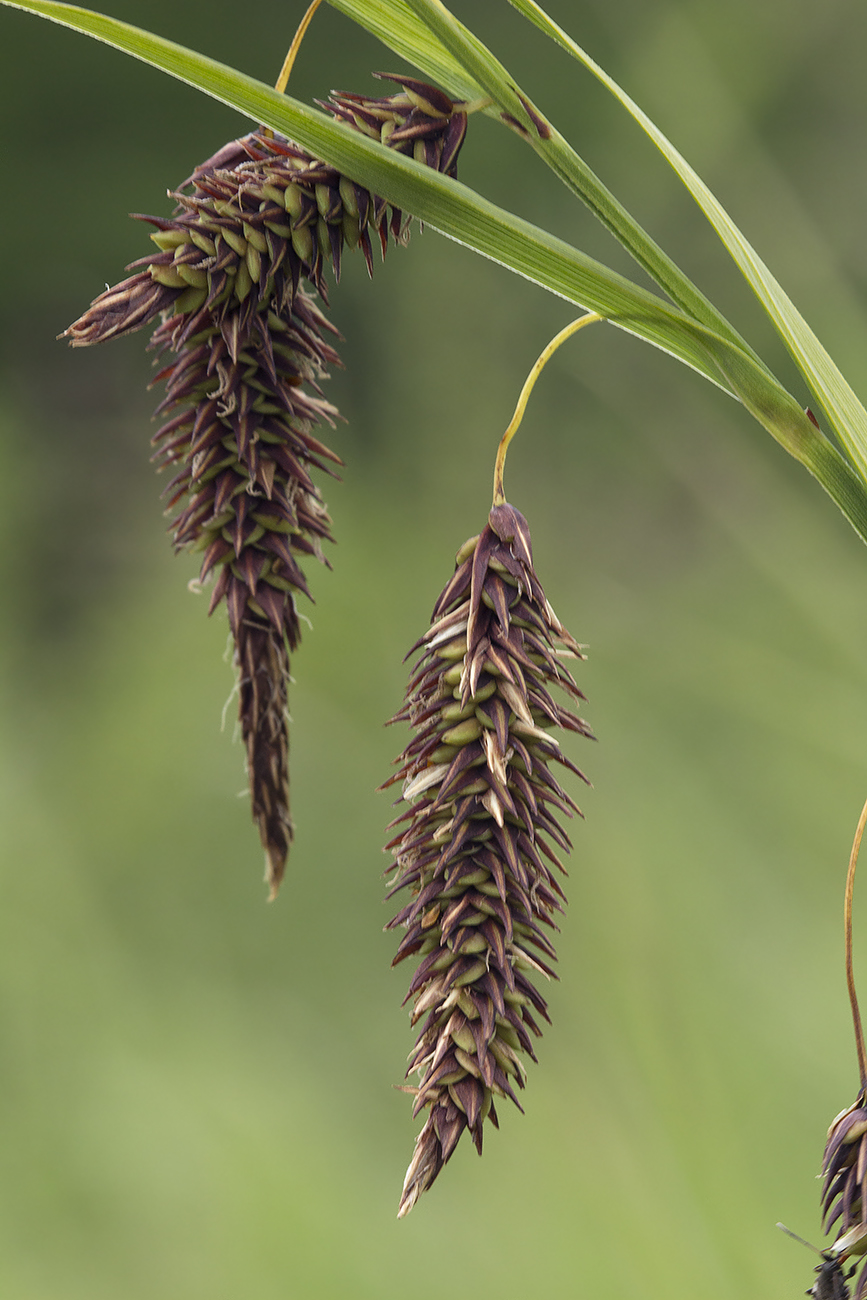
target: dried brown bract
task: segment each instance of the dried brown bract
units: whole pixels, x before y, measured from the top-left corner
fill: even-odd
[[[405,1181],[398,1216],[405,1215],[438,1175],[466,1128],[480,1153],[485,1118],[497,1125],[495,1098],[517,1099],[514,1089],[524,1087],[524,1054],[534,1060],[533,1038],[541,1033],[536,1017],[548,1018],[546,1003],[532,980],[552,976],[554,915],[565,901],[556,873],[565,871],[556,852],[572,847],[559,818],[579,810],[549,769],[556,762],[587,780],[561,750],[550,729],[558,726],[591,738],[589,726],[551,696],[555,686],[576,702],[584,699],[563,660],[583,658],[578,645],[557,619],[535,574],[527,521],[507,503],[493,507],[486,528],[458,551],[455,573],[436,603],[429,629],[413,649],[422,652],[397,719],[411,722],[414,733],[389,784],[401,780],[408,809],[392,824],[402,828],[387,847],[395,855],[393,893],[408,888],[412,897],[389,926],[407,928],[394,962],[421,957],[410,986],[413,1025],[424,1019],[407,1073],[418,1073],[413,1115],[428,1112]]]
[[[65,333],[74,347],[93,344],[135,330],[161,316],[149,346],[168,360],[156,378],[167,386],[157,412],[166,420],[153,440],[158,466],[175,471],[166,491],[175,547],[203,551],[200,581],[215,577],[211,611],[225,598],[235,642],[240,694],[239,715],[246,749],[253,813],[265,850],[272,898],[283,875],[292,833],[289,802],[287,687],[290,654],[301,639],[297,595],[310,595],[301,565],[308,555],[323,561],[321,542],[331,540],[329,516],[311,471],[329,471],[340,459],[312,434],[317,422],[333,422],[338,412],[322,398],[319,382],[339,358],[324,336],[334,331],[300,281],[304,280],[326,301],[324,270],[328,261],[339,279],[343,246],[360,247],[372,271],[371,231],[377,234],[384,254],[390,236],[404,240],[409,218],[291,142],[260,132],[230,144],[198,168],[176,197],[173,218],[142,217],[158,228],[152,238],[160,251],[129,266],[136,273],[101,295]],[[352,127],[453,176],[467,117],[438,89],[408,78],[399,78],[401,93],[380,99],[338,94],[328,107]]]

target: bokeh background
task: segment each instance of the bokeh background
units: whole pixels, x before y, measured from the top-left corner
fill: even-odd
[[[293,663],[293,802],[298,834],[280,901],[266,907],[261,852],[243,797],[243,753],[220,716],[233,683],[224,622],[186,589],[195,561],[171,556],[149,457],[153,396],[143,336],[75,354],[54,338],[149,242],[127,211],[168,212],[165,191],[246,124],[232,112],[105,47],[16,11],[0,10],[2,293],[0,297],[0,565],[3,596],[0,755],[0,1294],[14,1300],[434,1299],[447,1294],[784,1300],[805,1290],[816,1259],[774,1230],[776,1219],[819,1241],[817,1170],[827,1125],[858,1089],[842,966],[841,897],[849,845],[867,785],[867,553],[821,490],[732,401],[668,358],[604,326],[582,334],[549,365],[510,455],[506,489],[532,525],[538,571],[561,618],[590,651],[580,676],[599,743],[569,750],[594,779],[577,826],[552,1014],[519,1114],[505,1107],[480,1162],[467,1144],[406,1222],[393,1217],[416,1129],[398,1084],[412,1040],[381,894],[388,797],[375,794],[404,738],[382,725],[403,697],[403,654],[424,628],[457,546],[485,522],[494,449],[527,371],[570,307],[428,231],[368,276],[352,257],[331,303],[346,366],[327,391],[346,417],[331,439],[348,467],[326,493],[335,523],[334,571],[313,572],[312,627]],[[861,0],[550,0],[550,10],[668,131],[741,224],[863,397],[867,392],[867,246],[864,239],[867,10]],[[485,38],[593,167],[737,324],[805,404],[810,399],[712,233],[652,147],[598,86],[499,0],[456,0],[456,12]],[[117,0],[102,7],[273,82],[303,6],[269,0]],[[475,119],[461,163],[464,181],[632,275],[627,257],[513,135]],[[331,10],[317,16],[292,79],[298,98],[377,87],[370,70],[409,70]],[[861,970],[867,969],[863,912],[856,912]]]

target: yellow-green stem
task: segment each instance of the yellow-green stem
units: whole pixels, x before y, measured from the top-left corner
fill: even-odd
[[[863,1030],[854,982],[852,944],[852,908],[855,876],[859,850],[867,819],[867,801],[865,801],[857,827],[850,857],[846,883],[844,903],[844,936],[847,985],[853,1017],[858,1061],[862,1091],[867,1085],[867,1055],[865,1047]]]
[[[274,88],[281,94],[285,91],[299,48],[311,21],[322,0],[313,0],[302,19],[299,25],[288,51],[279,75]]]
[[[506,500],[503,489],[503,478],[505,462],[509,444],[520,426],[529,398],[537,380],[549,359],[564,342],[579,330],[605,318],[594,312],[588,312],[569,324],[552,339],[540,355],[529,374],[521,392],[514,414],[499,444],[494,472],[493,506],[503,505]]]

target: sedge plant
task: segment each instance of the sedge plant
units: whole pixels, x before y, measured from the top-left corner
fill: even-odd
[[[166,388],[155,445],[158,462],[174,474],[168,490],[174,544],[203,551],[200,581],[213,581],[212,609],[225,600],[232,632],[253,813],[264,847],[272,897],[282,879],[294,827],[289,804],[288,661],[300,642],[298,597],[309,594],[304,562],[323,559],[331,528],[320,480],[339,460],[312,430],[337,416],[319,386],[337,360],[323,308],[333,297],[344,251],[358,247],[370,267],[374,242],[403,241],[412,217],[584,311],[540,356],[497,458],[492,509],[481,531],[464,544],[422,636],[400,719],[414,728],[395,775],[408,806],[396,822],[392,890],[410,893],[392,925],[406,929],[396,959],[420,958],[410,986],[413,1022],[423,1022],[410,1061],[415,1114],[426,1113],[399,1207],[403,1216],[437,1177],[465,1130],[481,1151],[484,1120],[496,1121],[496,1099],[517,1097],[546,1006],[537,978],[551,976],[551,931],[563,901],[557,852],[570,846],[560,820],[578,808],[550,770],[558,762],[582,776],[551,735],[556,728],[592,735],[576,710],[584,696],[564,659],[581,660],[581,647],[557,619],[536,573],[527,521],[504,497],[504,455],[534,381],[551,352],[585,324],[606,323],[664,351],[735,400],[817,481],[867,543],[867,411],[773,275],[695,171],[635,103],[534,0],[510,0],[520,14],[605,86],[658,148],[709,222],[790,354],[808,391],[808,405],[788,391],[748,341],[606,187],[495,55],[438,0],[329,0],[415,70],[395,77],[399,90],[379,98],[339,92],[320,110],[285,93],[297,41],[275,88],[152,33],[79,7],[45,0],[1,1],[109,44],[231,106],[253,127],[173,189],[174,213],[149,218],[157,250],[133,263],[131,277],[100,295],[65,336],[79,347],[150,325]],[[458,152],[473,114],[483,114],[520,139],[616,238],[641,270],[641,282],[609,268],[556,235],[493,203],[455,174]],[[861,1090],[855,1105],[836,1121],[826,1158],[825,1204],[846,1238],[833,1260],[854,1252],[865,1233],[867,1134],[863,1046],[860,1042]],[[845,1286],[836,1262],[827,1277]]]

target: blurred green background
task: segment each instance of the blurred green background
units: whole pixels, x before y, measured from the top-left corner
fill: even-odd
[[[0,405],[2,588],[0,971],[0,1294],[13,1300],[421,1299],[456,1294],[784,1300],[805,1290],[815,1259],[773,1229],[776,1219],[819,1241],[817,1170],[827,1125],[858,1088],[842,968],[841,901],[848,848],[867,785],[867,553],[821,491],[732,401],[668,358],[604,326],[584,333],[549,365],[508,459],[507,492],[532,525],[538,570],[559,616],[591,652],[580,678],[600,743],[570,748],[595,783],[582,797],[551,1017],[519,1114],[504,1107],[481,1162],[467,1143],[406,1222],[393,1217],[416,1129],[397,1084],[412,1041],[382,899],[387,796],[373,794],[405,738],[382,727],[404,693],[403,653],[422,631],[460,543],[486,520],[494,449],[527,371],[570,307],[428,231],[392,252],[370,285],[360,259],[349,259],[332,303],[346,367],[327,388],[347,419],[330,439],[347,464],[343,483],[326,487],[335,526],[334,572],[313,572],[313,624],[293,662],[293,802],[298,834],[280,901],[266,907],[260,847],[243,797],[243,753],[219,719],[233,682],[224,621],[185,589],[196,564],[170,555],[148,451],[153,405],[143,336],[75,354],[54,338],[149,243],[127,211],[168,213],[165,190],[246,125],[233,113],[107,48],[18,12],[0,10],[3,189]],[[550,0],[550,11],[644,106],[714,188],[862,395],[867,393],[867,247],[864,240],[867,10],[861,1]],[[809,398],[717,242],[658,155],[600,88],[499,0],[461,0],[457,8],[609,185],[743,331],[805,404]],[[273,82],[303,6],[264,0],[114,0],[106,9]],[[633,275],[632,263],[514,136],[474,119],[460,167],[464,181]],[[370,70],[408,70],[334,13],[317,16],[292,79],[298,98],[373,88]],[[856,909],[861,970],[867,972],[864,911]]]

